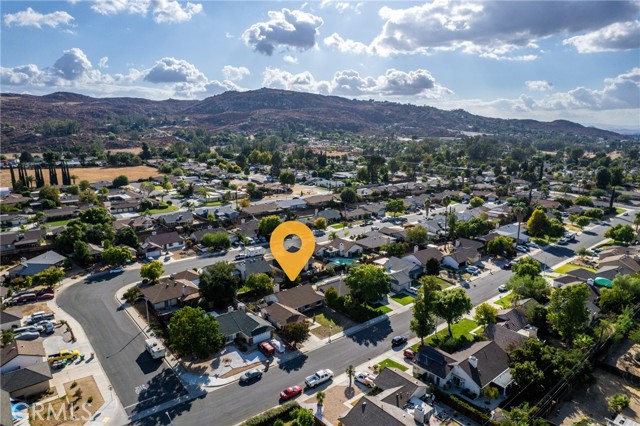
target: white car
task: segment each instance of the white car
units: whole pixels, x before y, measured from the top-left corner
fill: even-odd
[[[333,377],[333,371],[327,369],[317,371],[314,375],[309,376],[305,378],[305,382],[306,386],[310,388],[314,388],[323,383],[332,379]]]
[[[471,274],[474,275],[476,275],[480,273],[480,269],[478,267],[472,266],[468,266],[467,268],[466,266],[466,271]]]
[[[374,378],[364,372],[357,372],[354,377],[356,381],[368,387],[373,387],[375,386],[374,382]]]

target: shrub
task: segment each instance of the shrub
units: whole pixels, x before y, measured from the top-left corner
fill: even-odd
[[[277,419],[286,418],[290,416],[291,412],[295,409],[300,407],[297,402],[291,401],[272,409],[258,415],[244,422],[241,426],[270,426],[274,424]]]
[[[80,399],[82,396],[83,392],[81,388],[78,388],[74,394],[73,393],[73,397]]]
[[[75,388],[77,386],[77,382],[75,381],[74,380],[70,386],[71,389]]]
[[[87,400],[87,403],[90,404],[93,402],[93,397],[91,396],[89,396]]]

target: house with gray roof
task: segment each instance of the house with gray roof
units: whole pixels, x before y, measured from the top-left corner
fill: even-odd
[[[434,247],[427,247],[426,249],[415,251],[412,253],[403,257],[402,259],[424,267],[425,267],[430,258],[435,258],[440,263],[443,257],[442,252],[438,249]]]
[[[322,258],[345,257],[359,257],[363,251],[363,247],[356,241],[339,238],[335,238],[327,243],[317,244],[314,253],[317,256]]]
[[[28,260],[22,261],[20,265],[10,271],[9,276],[33,276],[51,267],[61,267],[66,259],[66,257],[61,255],[54,251],[50,250],[40,255]]]
[[[294,309],[282,304],[276,302],[262,308],[261,312],[264,318],[269,321],[272,325],[278,329],[280,329],[288,324],[305,321],[308,317]]]
[[[395,257],[388,258],[383,265],[387,274],[391,277],[391,288],[394,292],[399,293],[408,289],[412,281],[418,278],[424,271],[423,267],[412,262]]]
[[[480,256],[479,252],[475,249],[469,248],[464,248],[454,251],[454,252],[444,256],[442,260],[442,264],[450,267],[457,270],[464,267],[465,265],[474,263],[480,261]]]
[[[243,310],[234,310],[215,317],[219,324],[219,329],[225,339],[225,344],[231,343],[237,339],[244,341],[250,346],[255,345],[272,338],[275,328],[268,322],[264,319],[254,314],[248,313]]]
[[[284,210],[298,210],[303,209],[307,207],[307,203],[304,199],[296,198],[291,199],[284,199],[276,201],[278,207]]]
[[[41,394],[49,389],[49,382],[52,378],[52,374],[48,362],[44,361],[15,370],[0,376],[0,387],[5,391],[13,398],[24,398]]]
[[[313,290],[312,285],[301,285],[296,287],[278,292],[265,297],[265,301],[268,303],[272,303],[276,302],[303,313],[323,306],[325,297]]]

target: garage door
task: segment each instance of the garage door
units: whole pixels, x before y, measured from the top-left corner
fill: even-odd
[[[253,340],[254,344],[258,344],[266,340],[269,340],[271,337],[271,332],[269,331],[267,331],[263,333],[255,336]]]

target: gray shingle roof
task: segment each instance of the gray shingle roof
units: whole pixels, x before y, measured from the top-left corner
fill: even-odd
[[[48,362],[42,362],[3,374],[0,379],[2,389],[10,393],[21,390],[26,388],[52,379],[51,371]]]
[[[45,352],[42,341],[32,341],[14,340],[12,343],[2,348],[0,352],[0,365],[3,366],[15,358],[20,355],[40,357],[45,357]]]
[[[220,315],[216,318],[219,323],[220,332],[227,336],[241,332],[247,336],[256,336],[268,330],[274,330],[273,326],[265,320],[257,316],[249,314],[243,311],[237,310]]]
[[[302,285],[297,287],[279,292],[274,294],[280,303],[294,309],[298,309],[307,305],[310,305],[318,302],[324,300],[324,296],[316,293],[310,285]]]

